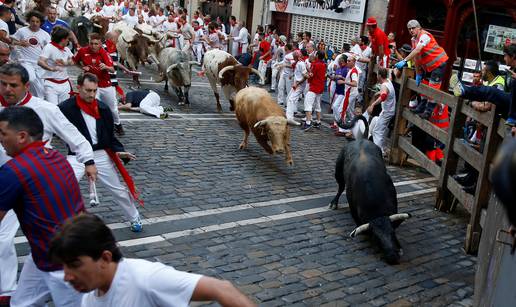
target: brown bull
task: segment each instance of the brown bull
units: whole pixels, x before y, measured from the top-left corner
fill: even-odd
[[[93,32],[98,33],[100,34],[102,38],[104,38],[109,29],[110,19],[99,15],[95,16],[94,16],[90,19],[93,24],[94,27]]]
[[[272,98],[266,90],[254,87],[250,87],[240,90],[237,94],[235,100],[236,107],[235,112],[239,124],[244,131],[244,139],[240,145],[240,149],[244,149],[247,147],[249,134],[251,129],[257,141],[269,154],[280,153],[285,153],[285,157],[288,164],[293,165],[290,144],[290,128],[287,124],[296,125],[300,125],[296,121],[287,119],[283,110]]]

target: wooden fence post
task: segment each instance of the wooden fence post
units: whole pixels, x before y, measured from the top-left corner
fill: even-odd
[[[403,110],[409,103],[411,96],[411,90],[407,86],[407,81],[409,77],[413,76],[413,71],[407,68],[404,68],[402,73],[399,96],[396,102],[395,115],[395,123],[392,136],[391,144],[391,148],[389,156],[389,164],[396,164],[401,165],[405,155],[404,151],[399,148],[399,136],[404,134],[407,126],[407,120],[402,116]]]

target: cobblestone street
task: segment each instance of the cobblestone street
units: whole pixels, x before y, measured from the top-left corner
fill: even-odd
[[[238,149],[243,133],[229,109],[229,104],[224,98],[222,104],[224,113],[217,113],[215,99],[207,81],[194,75],[190,93],[191,107],[178,106],[173,95],[163,93],[163,85],[154,84],[147,68],[142,76],[142,87],[156,90],[162,98],[162,105],[174,108],[168,119],[160,120],[137,113],[122,113],[122,120],[126,133],[120,140],[138,158],[127,166],[145,202],[145,207],[140,209],[144,223],[143,233],[131,233],[121,210],[112,203],[112,197],[99,185],[100,207],[87,209],[101,216],[115,232],[125,256],[142,258],[171,265],[178,269],[230,280],[241,290],[262,306],[471,306],[476,258],[465,254],[462,249],[468,215],[459,209],[451,214],[434,211],[435,178],[415,168],[387,166],[398,192],[399,212],[408,212],[413,216],[396,230],[404,252],[400,265],[391,266],[382,261],[380,252],[364,234],[350,239],[349,234],[356,226],[349,213],[346,198],[342,196],[338,212],[328,209],[328,203],[337,191],[337,185],[333,176],[336,157],[345,142],[326,127],[306,132],[294,127],[291,138],[294,166],[288,167],[283,156],[269,156],[251,136],[247,151]],[[28,244],[19,232],[16,243],[20,264],[28,252]],[[87,199],[87,182],[83,179],[81,186]],[[56,139],[55,145],[62,151],[63,147]],[[128,85],[128,79],[122,78],[123,85]]]

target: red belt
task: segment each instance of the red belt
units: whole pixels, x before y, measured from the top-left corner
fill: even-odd
[[[49,81],[54,83],[61,84],[68,82],[69,82],[69,79],[60,80],[52,78],[46,78],[45,80]]]

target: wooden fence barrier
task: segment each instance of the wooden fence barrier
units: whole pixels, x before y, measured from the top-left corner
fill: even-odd
[[[429,172],[433,176],[439,179],[437,189],[435,206],[438,210],[449,212],[453,210],[458,201],[470,214],[470,218],[467,228],[465,242],[465,250],[469,253],[476,253],[480,239],[481,229],[481,222],[489,199],[490,185],[488,180],[489,170],[489,165],[501,140],[498,130],[500,121],[497,119],[494,105],[489,112],[479,112],[475,110],[459,98],[442,91],[436,90],[424,84],[417,86],[415,80],[411,78],[414,72],[405,68],[401,79],[399,97],[396,108],[395,127],[393,133],[390,158],[390,164],[401,164],[409,156]],[[450,124],[448,129],[444,130],[421,118],[408,109],[409,100],[414,93],[432,97],[436,102],[446,104],[450,110]],[[416,148],[405,134],[408,123],[411,123],[445,145],[443,165],[438,166],[435,162],[427,158],[425,154]],[[482,153],[477,151],[465,143],[462,138],[466,117],[472,118],[487,128],[485,136],[485,143]],[[474,196],[465,192],[452,176],[456,171],[459,158],[470,164],[479,174]]]

